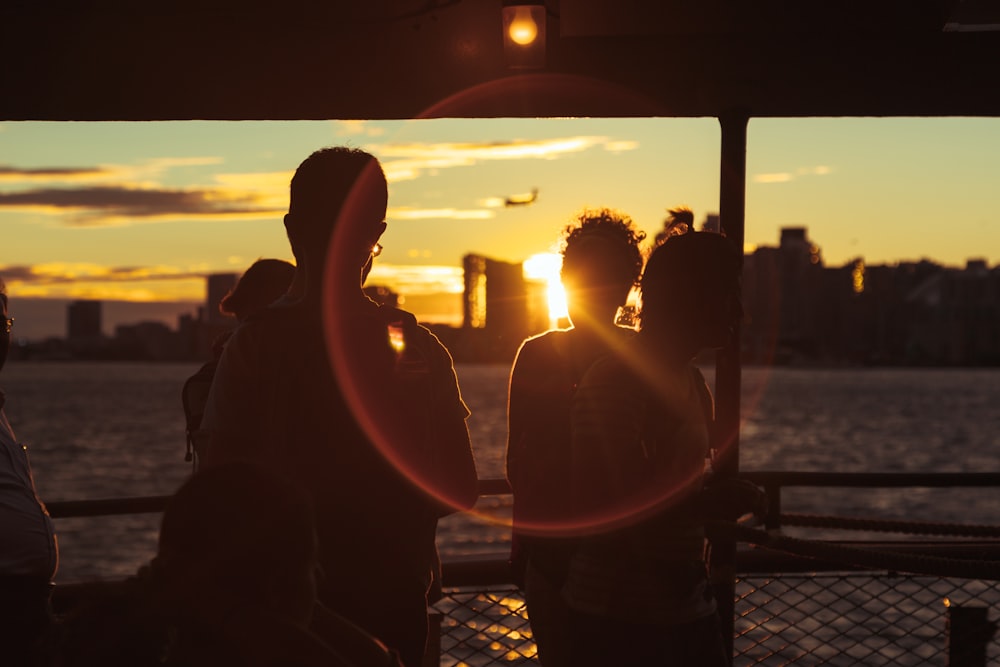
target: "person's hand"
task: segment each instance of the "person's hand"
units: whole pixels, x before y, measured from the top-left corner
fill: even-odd
[[[748,514],[752,514],[761,520],[766,515],[768,507],[768,500],[765,492],[754,484],[744,479],[736,478],[717,478],[708,480],[700,496],[700,502],[703,515],[708,519],[735,521]]]

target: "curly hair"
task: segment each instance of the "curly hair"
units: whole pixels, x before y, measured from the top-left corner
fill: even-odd
[[[572,263],[575,248],[583,246],[586,239],[600,238],[618,245],[622,254],[623,264],[628,266],[632,284],[636,284],[643,269],[644,257],[639,245],[646,237],[645,233],[637,228],[631,218],[623,213],[609,208],[587,209],[580,213],[574,222],[569,224],[564,228],[560,252],[563,256],[564,266]]]

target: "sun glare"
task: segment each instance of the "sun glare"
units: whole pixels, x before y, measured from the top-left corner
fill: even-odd
[[[531,256],[523,262],[523,270],[525,278],[533,280],[544,280],[546,284],[546,295],[549,313],[550,326],[554,327],[558,326],[559,322],[566,319],[568,315],[566,294],[560,279],[560,272],[562,260],[561,255],[553,253],[542,253]]]

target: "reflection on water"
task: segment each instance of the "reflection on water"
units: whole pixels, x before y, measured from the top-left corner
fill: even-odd
[[[1000,426],[1000,369],[900,369],[826,370],[744,368],[741,470],[996,472]],[[86,363],[20,363],[8,363],[0,378],[9,398],[5,409],[18,436],[28,442],[40,494],[46,501],[166,494],[176,489],[191,469],[184,461],[185,443],[180,387],[198,364]],[[991,490],[899,489],[880,490],[788,489],[783,496],[784,511],[993,524],[1000,523],[1000,496]],[[115,577],[130,573],[154,553],[158,516],[140,516],[57,521],[63,558],[58,579],[65,581],[96,577]],[[505,405],[508,369],[505,365],[458,365],[462,393],[472,412],[469,422],[480,477],[503,476],[506,429]],[[444,555],[502,553],[508,549],[510,497],[494,496],[480,499],[476,516],[460,515],[443,519],[438,539]]]

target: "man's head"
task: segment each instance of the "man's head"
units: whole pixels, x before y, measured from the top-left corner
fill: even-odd
[[[641,313],[641,325],[643,329],[663,331],[669,328],[685,338],[695,350],[723,346],[742,313],[739,297],[739,283],[741,268],[740,255],[734,246],[723,235],[707,232],[690,232],[670,237],[655,249],[647,262],[641,281],[642,308]]]
[[[561,275],[567,294],[571,319],[575,327],[611,326],[618,307],[624,304],[630,290],[636,283],[642,269],[643,259],[639,244],[645,237],[644,233],[636,229],[631,219],[622,213],[609,209],[582,212],[575,222],[564,229],[563,261]]]
[[[322,278],[320,268],[328,261],[328,251],[335,253],[333,260],[346,271],[360,270],[370,259],[372,249],[384,230],[388,195],[386,178],[377,159],[366,151],[345,147],[328,147],[316,151],[300,164],[291,180],[289,213],[285,216],[285,227],[297,261],[306,266],[310,282],[314,284]]]

